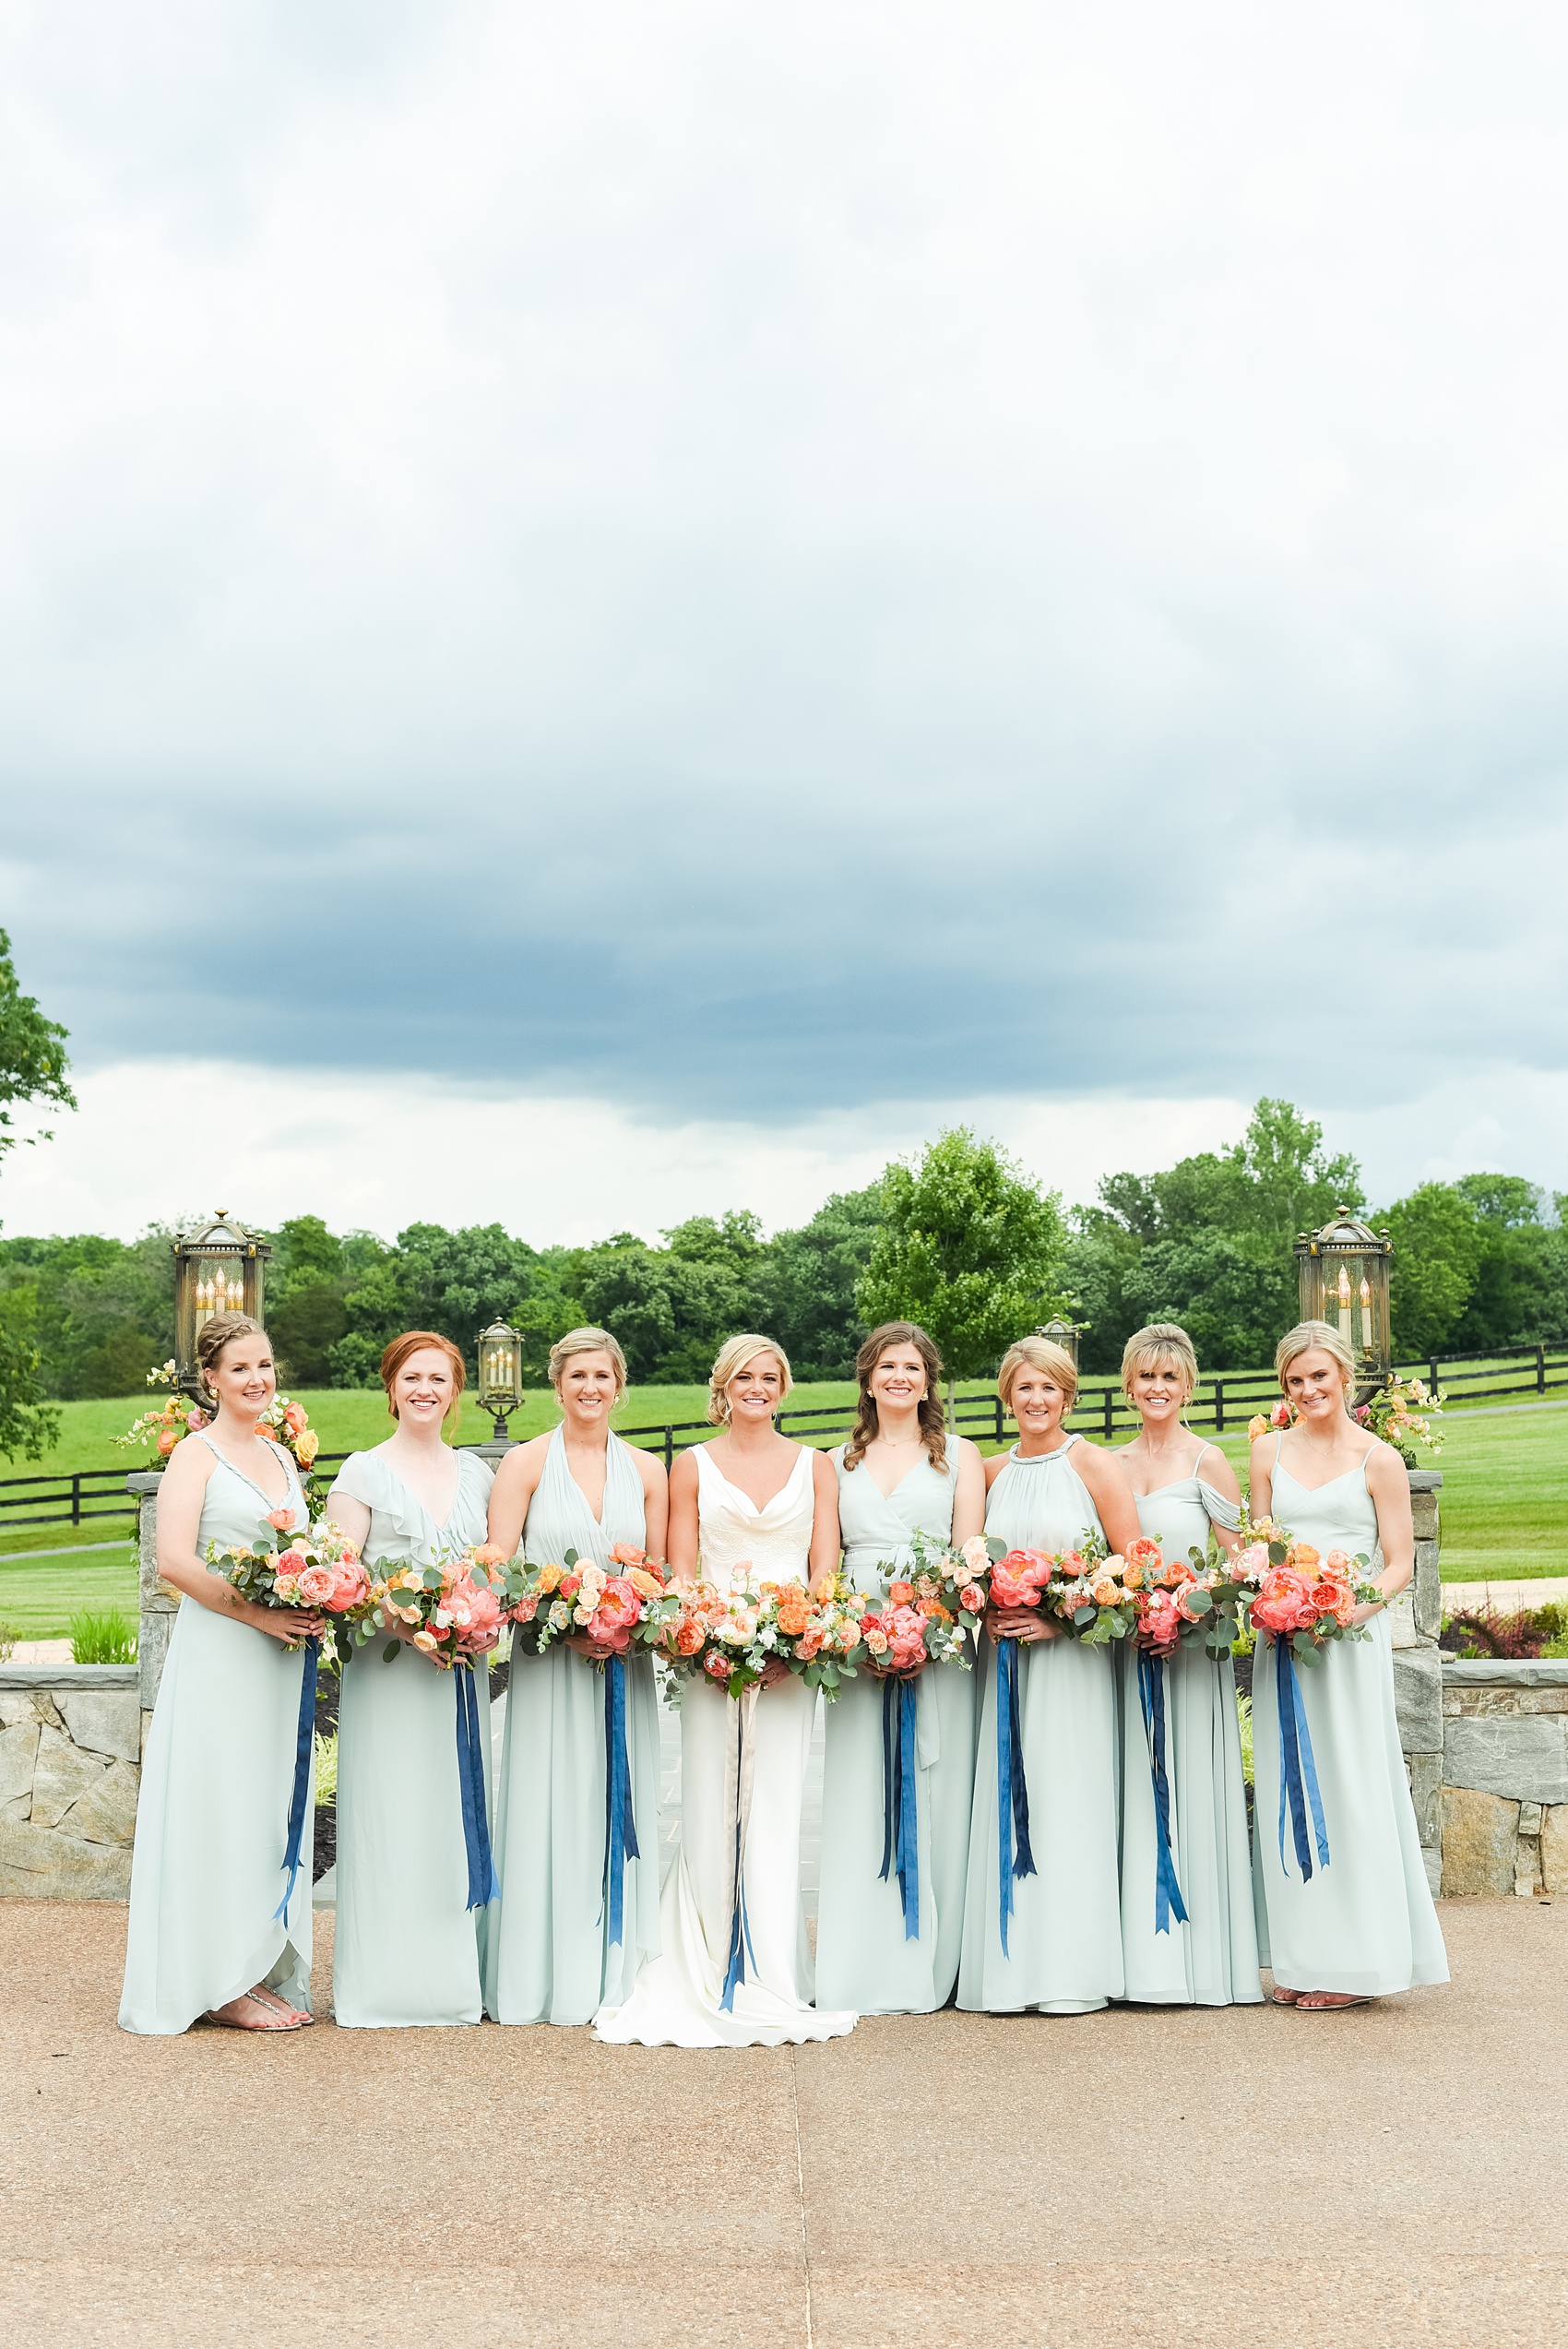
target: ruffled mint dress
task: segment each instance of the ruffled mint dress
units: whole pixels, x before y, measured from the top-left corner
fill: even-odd
[[[1316,1664],[1294,1667],[1309,1731],[1330,1856],[1322,1866],[1308,1813],[1312,1878],[1303,1878],[1288,1816],[1281,1855],[1279,1723],[1276,1643],[1260,1632],[1253,1664],[1254,1858],[1262,1961],[1283,1987],[1377,1997],[1449,1980],[1445,1951],[1422,1858],[1396,1715],[1389,1624],[1386,1609],[1369,1621],[1370,1640],[1333,1640]],[[1362,1465],[1314,1490],[1300,1485],[1279,1461],[1277,1441],[1270,1505],[1276,1522],[1319,1549],[1369,1554],[1374,1576],[1382,1567],[1376,1510]]]
[[[882,1878],[885,1847],[884,1681],[865,1672],[842,1685],[837,1700],[826,1708],[816,1992],[820,2005],[866,2013],[927,2013],[944,2007],[958,1974],[974,1771],[977,1671],[929,1664],[914,1683],[919,1934],[909,1938],[896,1865]],[[846,1472],[842,1445],[831,1455],[837,1475],[845,1569],[859,1590],[881,1603],[892,1580],[914,1563],[909,1536],[918,1530],[944,1544],[951,1538],[956,1463],[938,1471],[925,1453],[890,1496],[884,1497],[863,1463]]]
[[[487,2011],[503,2023],[586,2025],[603,2004],[620,2005],[629,1997],[641,1962],[659,1950],[659,1744],[657,1691],[651,1655],[642,1651],[624,1662],[625,1732],[632,1788],[631,1814],[639,1856],[627,1862],[623,1874],[622,1939],[612,1944],[606,1890],[608,1672],[559,1642],[540,1657],[515,1657],[509,1684],[495,1842],[502,1897],[491,1928],[486,1973]],[[601,1520],[596,1518],[567,1466],[563,1429],[555,1429],[525,1524],[523,1554],[530,1565],[563,1561],[568,1548],[609,1569],[614,1544],[646,1544],[644,1491],[631,1449],[610,1434]]]
[[[182,1602],[176,1615],[143,1758],[133,1864],[120,2027],[142,2034],[174,2034],[261,1982],[302,2011],[310,2008],[313,1800],[307,1798],[301,1868],[285,1915],[276,1917],[287,1883],[283,1866],[295,1770],[304,1649],[290,1651],[270,1636],[192,1602]],[[196,1544],[250,1544],[263,1519],[280,1506],[210,1446],[216,1462],[205,1494]],[[295,1528],[309,1522],[305,1500],[292,1459],[274,1446],[285,1468]]]
[[[1163,1663],[1164,1747],[1172,1866],[1188,1920],[1184,1925],[1170,1911],[1165,1931],[1157,1929],[1157,1845],[1152,1733],[1140,1702],[1136,1655],[1130,1643],[1118,1643],[1122,1717],[1122,1922],[1126,1998],[1138,2003],[1220,2005],[1261,2002],[1246,1801],[1233,1666],[1229,1657],[1216,1663],[1199,1645],[1183,1645]],[[1206,1554],[1211,1524],[1234,1528],[1239,1509],[1200,1477],[1202,1444],[1191,1475],[1135,1499],[1142,1532],[1159,1541],[1168,1558],[1185,1560],[1191,1549]]]
[[[997,1740],[997,1650],[989,1638],[982,1640],[983,1672],[957,2005],[970,2010],[1079,2013],[1099,2009],[1123,1992],[1118,1847],[1118,1737],[1114,1667],[1109,1651],[1063,1636],[1043,1643],[1018,1644],[1020,1731],[1035,1874],[1014,1877],[1006,1952],[1002,1942]],[[1075,1435],[1055,1452],[1026,1458],[1015,1449],[990,1490],[985,1532],[1012,1546],[1059,1554],[1101,1528],[1092,1497],[1073,1466]]]
[[[340,2027],[389,2028],[469,2024],[481,2021],[481,1963],[487,1912],[468,1909],[469,1876],[458,1766],[457,1726],[458,1669],[440,1669],[405,1641],[386,1662],[389,1636],[378,1633],[343,1666],[339,1720],[334,2013]],[[493,1470],[473,1453],[459,1452],[457,1495],[445,1524],[438,1524],[376,1449],[350,1455],[333,1485],[372,1512],[363,1555],[373,1568],[429,1563],[484,1540]],[[488,1659],[471,1667],[488,1794],[490,1780]]]

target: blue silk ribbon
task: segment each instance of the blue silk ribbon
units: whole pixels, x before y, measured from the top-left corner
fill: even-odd
[[[889,1675],[884,1679],[883,1719],[885,1838],[880,1879],[886,1882],[896,1871],[901,1895],[905,1940],[919,1939],[921,1902],[916,1766],[916,1682]]]
[[[720,1999],[721,2010],[732,2013],[736,1988],[745,1981],[745,1958],[749,1951],[754,1967],[754,1951],[751,1950],[748,1921],[746,1915],[743,1878],[744,1807],[738,1792],[733,1833],[731,1927],[725,1976]],[[734,1703],[737,1736],[736,1790],[743,1787],[744,1734],[747,1708],[743,1699]]]
[[[624,1877],[627,1861],[640,1856],[636,1830],[626,1724],[625,1664],[619,1655],[611,1655],[605,1666],[606,1828],[604,1888],[609,1910],[609,1943],[619,1948],[624,1940]]]
[[[1295,1851],[1302,1882],[1310,1880],[1313,1872],[1313,1846],[1308,1833],[1307,1814],[1310,1807],[1319,1867],[1327,1868],[1330,1858],[1326,1827],[1307,1719],[1289,1640],[1275,1639],[1280,1775],[1278,1837],[1282,1870],[1286,1867],[1285,1829],[1288,1806]]]
[[[1171,1915],[1183,1924],[1188,1920],[1174,1868],[1170,1834],[1170,1795],[1167,1761],[1164,1659],[1141,1649],[1137,1652],[1139,1699],[1151,1759],[1151,1777],[1155,1807],[1157,1849],[1155,1906],[1157,1933],[1169,1933]]]
[[[1021,1743],[1018,1642],[1006,1637],[997,1642],[997,1675],[996,1692],[1000,1933],[1003,1953],[1008,1955],[1009,1920],[1015,1908],[1014,1879],[1036,1873],[1029,1835],[1028,1801]]]
[[[457,1746],[462,1820],[468,1869],[468,1910],[487,1906],[498,1894],[488,1828],[481,1737],[473,1664],[461,1661],[453,1666],[457,1706]]]
[[[284,1896],[274,1914],[274,1921],[285,1920],[300,1871],[304,1822],[312,1758],[320,1640],[313,1637],[305,1640],[297,1728],[295,1766],[288,1823],[286,1848],[282,1867],[288,1878]]]

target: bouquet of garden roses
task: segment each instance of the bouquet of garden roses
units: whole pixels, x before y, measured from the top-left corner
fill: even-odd
[[[678,1612],[659,1644],[682,1670],[711,1678],[737,1699],[757,1683],[767,1663],[779,1661],[832,1700],[837,1694],[840,1677],[855,1677],[854,1663],[868,1602],[840,1572],[830,1591],[815,1596],[802,1581],[755,1581],[743,1567],[736,1570],[727,1595],[709,1585],[695,1585],[678,1592]]]
[[[1102,1535],[1087,1533],[1072,1550],[1043,1560],[1049,1571],[1044,1588],[1045,1601],[1070,1635],[1087,1645],[1103,1644],[1130,1636],[1137,1628],[1139,1599],[1145,1580],[1142,1564],[1110,1552]],[[993,1579],[993,1603],[1004,1604],[998,1599]]]
[[[208,1542],[205,1554],[208,1566],[217,1568],[245,1599],[270,1608],[327,1614],[345,1618],[364,1604],[370,1592],[370,1581],[357,1547],[330,1520],[318,1520],[307,1532],[292,1533],[292,1514],[285,1509],[270,1513],[259,1525],[256,1540],[248,1546]]]
[[[514,1645],[518,1653],[539,1656],[562,1639],[580,1636],[624,1655],[636,1644],[662,1646],[660,1633],[677,1616],[676,1601],[666,1586],[666,1568],[639,1547],[620,1542],[612,1548],[608,1570],[569,1548],[561,1562],[531,1566],[517,1558],[505,1567],[502,1579],[505,1610],[514,1628]]]
[[[500,1553],[484,1545],[471,1545],[454,1556],[439,1556],[427,1566],[413,1561],[384,1573],[374,1584],[352,1628],[356,1641],[363,1645],[379,1630],[392,1631],[397,1622],[412,1628],[411,1645],[443,1670],[469,1662],[495,1646],[501,1632]],[[395,1635],[383,1651],[384,1661],[395,1660],[401,1640]]]
[[[1123,1583],[1134,1591],[1137,1646],[1162,1658],[1170,1656],[1179,1645],[1201,1642],[1216,1662],[1229,1654],[1238,1634],[1238,1603],[1233,1592],[1224,1596],[1224,1575],[1194,1549],[1186,1559],[1166,1559],[1158,1542],[1146,1536],[1128,1545]]]
[[[1368,1638],[1365,1628],[1353,1625],[1351,1618],[1359,1606],[1385,1604],[1385,1594],[1371,1576],[1370,1556],[1334,1549],[1324,1557],[1313,1544],[1296,1541],[1272,1520],[1242,1522],[1240,1543],[1214,1588],[1245,1615],[1253,1627],[1287,1644],[1302,1663],[1316,1663],[1330,1640]]]

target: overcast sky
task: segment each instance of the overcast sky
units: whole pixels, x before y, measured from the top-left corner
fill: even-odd
[[[0,1179],[5,1228],[115,1228],[209,1204],[371,1222],[494,1215],[541,1241],[746,1202],[791,1220],[956,1114],[979,1119],[1073,1196],[1104,1171],[1231,1139],[1257,1093],[1289,1093],[1364,1159],[1376,1194],[1488,1163],[1568,1188],[1564,958],[1568,321],[1561,297],[1568,21],[1547,6],[1324,6],[903,0],[897,6],[392,0],[18,6],[0,7],[0,903],[27,986],[70,1026],[85,1107]]]

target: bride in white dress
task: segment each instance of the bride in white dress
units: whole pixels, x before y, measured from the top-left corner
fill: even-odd
[[[801,1890],[801,1806],[818,1694],[778,1663],[738,1701],[705,1679],[683,1684],[681,1842],[661,1896],[660,1954],[646,1961],[627,2004],[600,2009],[594,2030],[605,2042],[699,2047],[795,2044],[846,2034],[858,2020],[853,2012],[817,2012],[811,2004],[814,1973]],[[744,1568],[760,1579],[832,1580],[838,1559],[837,1482],[827,1456],[778,1436],[772,1420],[791,1383],[787,1359],[770,1340],[750,1333],[728,1341],[713,1367],[708,1414],[723,1432],[681,1456],[670,1479],[669,1563],[677,1580],[701,1577],[723,1589]],[[736,1902],[736,1849],[744,1933],[741,1974],[725,2004]]]

